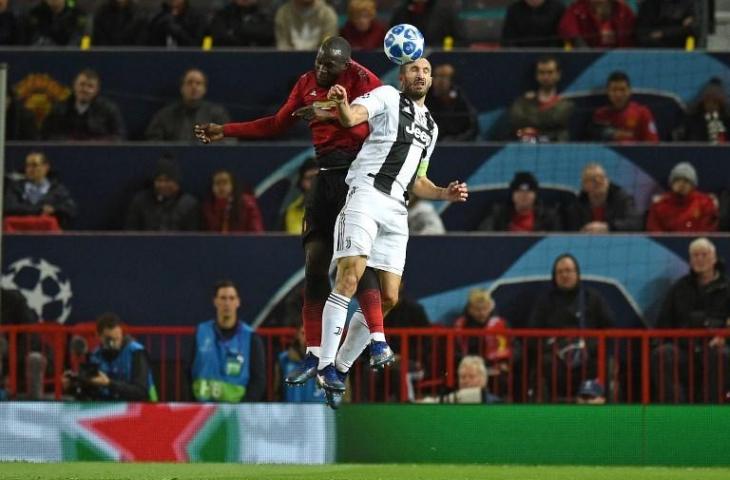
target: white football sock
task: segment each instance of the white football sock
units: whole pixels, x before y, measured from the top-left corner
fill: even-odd
[[[370,333],[362,311],[358,308],[351,319],[347,334],[343,343],[337,354],[335,363],[337,370],[347,373],[354,363],[369,343]]]
[[[350,298],[331,292],[324,306],[322,324],[322,331],[318,369],[323,369],[328,365],[334,363],[335,358],[346,321]]]
[[[312,353],[314,356],[319,357],[320,355],[320,347],[318,346],[316,347],[307,347],[306,349],[306,353]]]

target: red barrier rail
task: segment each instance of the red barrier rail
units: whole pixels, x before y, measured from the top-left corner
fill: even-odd
[[[458,387],[458,362],[463,356],[475,354],[484,357],[490,374],[489,391],[508,402],[572,402],[582,379],[597,378],[606,388],[607,401],[615,403],[635,403],[668,402],[673,403],[730,402],[729,359],[730,346],[725,343],[730,334],[730,329],[705,330],[597,330],[459,329],[444,327],[388,330],[389,341],[399,355],[396,364],[380,373],[372,373],[358,361],[350,376],[350,402],[415,401],[426,396],[436,397]],[[8,341],[6,376],[6,388],[12,398],[23,396],[21,371],[25,353],[39,350],[48,362],[45,383],[46,391],[59,400],[62,396],[61,374],[64,370],[78,368],[80,359],[69,350],[69,340],[76,335],[86,339],[91,348],[95,341],[94,325],[64,326],[52,324],[39,324],[28,326],[0,326],[0,332]],[[189,400],[187,376],[191,353],[186,350],[194,333],[194,327],[149,327],[127,326],[125,331],[145,345],[150,355],[161,400]],[[273,402],[278,380],[273,377],[277,355],[291,344],[296,331],[286,328],[258,328],[257,333],[263,338],[266,354],[267,383],[266,398]],[[494,346],[497,342],[504,350],[498,355],[494,355]]]

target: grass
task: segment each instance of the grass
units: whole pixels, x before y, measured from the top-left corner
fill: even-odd
[[[5,480],[206,480],[410,480],[618,480],[723,480],[730,478],[730,469],[726,468],[607,467],[561,466],[523,466],[398,464],[376,465],[344,464],[318,466],[211,464],[147,464],[95,463],[89,462],[40,464],[12,463],[0,463],[0,479]]]

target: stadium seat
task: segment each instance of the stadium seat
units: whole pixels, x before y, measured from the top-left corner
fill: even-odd
[[[56,217],[50,216],[7,216],[3,222],[3,229],[6,233],[25,232],[58,232],[62,231]]]

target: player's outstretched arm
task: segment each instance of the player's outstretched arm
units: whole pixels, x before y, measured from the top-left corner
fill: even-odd
[[[218,124],[212,123],[206,124],[199,124],[194,126],[194,133],[197,139],[202,143],[206,144],[218,141],[224,139],[224,131],[223,126]]]
[[[368,110],[362,104],[350,105],[349,101],[348,101],[346,89],[340,85],[336,84],[330,88],[328,95],[328,99],[334,101],[338,107],[339,119],[340,123],[345,127],[352,127],[368,120]]]
[[[412,192],[417,196],[424,199],[435,200],[444,200],[452,202],[465,202],[468,198],[468,188],[466,184],[457,180],[451,182],[445,187],[436,186],[432,181],[425,176],[418,176],[414,182],[412,188]]]

